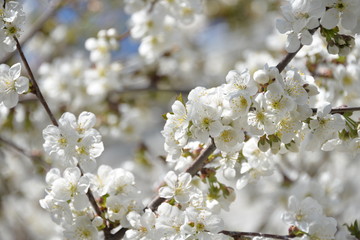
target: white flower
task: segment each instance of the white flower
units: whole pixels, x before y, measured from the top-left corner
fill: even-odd
[[[284,79],[284,89],[288,94],[288,95],[294,99],[297,104],[306,104],[308,99],[308,94],[304,87],[306,83],[302,76],[296,71],[294,70],[288,70],[290,71],[286,71],[286,75]]]
[[[245,143],[243,149],[243,155],[246,157],[247,161],[243,161],[241,165],[241,170],[240,172],[242,175],[238,180],[236,184],[236,189],[240,189],[244,187],[249,183],[253,182],[259,179],[264,176],[268,176],[272,174],[274,169],[272,161],[267,153],[262,152],[257,146],[257,140],[254,138],[252,138]]]
[[[60,177],[55,180],[51,183],[50,189],[51,189],[50,193],[54,198],[55,199],[63,201],[67,201],[73,198],[77,195],[86,194],[87,191],[89,186],[89,180],[87,177],[81,176],[81,172],[80,172],[79,168],[68,168],[64,170],[63,177]]]
[[[65,238],[70,240],[85,240],[83,239],[90,240],[95,240],[99,239],[98,234],[96,227],[94,227],[89,217],[87,216],[81,216],[77,217],[72,225],[65,225],[65,229],[64,234]]]
[[[22,31],[22,27],[25,21],[25,14],[22,9],[22,5],[15,1],[7,1],[4,9],[0,8],[0,51],[0,56],[4,55],[4,53],[14,51],[16,48],[16,43],[13,37],[19,38]]]
[[[308,137],[309,142],[307,144],[307,150],[314,150],[319,147],[328,140],[332,138],[337,137],[337,132],[345,128],[345,121],[340,114],[330,114],[331,108],[331,104],[325,103],[318,108],[317,114],[317,118],[310,121],[309,125],[312,130],[312,132]]]
[[[265,104],[265,99],[264,94],[259,94],[261,95],[258,95],[253,103],[253,110],[251,110],[248,114],[247,121],[250,127],[250,132],[256,135],[262,135],[265,133],[269,135],[274,134],[276,130],[275,125],[275,117],[272,113],[267,111],[266,108],[262,107],[264,102]]]
[[[289,211],[283,214],[282,217],[287,224],[294,225],[306,233],[309,229],[310,224],[320,220],[323,215],[323,211],[321,205],[317,201],[310,197],[306,198],[300,202],[296,197],[290,195],[288,206]]]
[[[113,221],[114,222],[125,218],[127,213],[127,205],[126,201],[128,201],[128,199],[125,200],[120,197],[116,196],[111,196],[107,198],[106,201],[107,212],[109,220]]]
[[[295,117],[288,113],[283,118],[279,119],[276,128],[277,126],[277,136],[282,140],[280,141],[286,144],[290,143],[290,142],[295,136],[299,129],[300,130],[302,126],[302,123]]]
[[[29,89],[29,81],[26,77],[20,76],[21,72],[21,63],[16,63],[11,68],[5,64],[0,64],[0,103],[3,102],[6,107],[11,108],[16,106],[18,102],[19,94],[26,93]]]
[[[95,158],[100,156],[104,149],[100,133],[92,127],[95,125],[96,119],[94,114],[89,112],[82,112],[77,121],[76,118],[72,113],[66,112],[61,117],[58,122],[59,126],[58,127],[51,125],[47,126],[43,131],[43,136],[45,140],[43,146],[46,152],[63,166],[67,167],[71,166],[75,166],[79,163],[82,169],[87,172],[92,171],[96,166]]]
[[[162,237],[165,239],[182,239],[178,237],[185,235],[181,232],[181,226],[184,224],[185,218],[184,212],[178,209],[178,208],[167,203],[162,203],[158,208],[157,212],[158,216],[158,218],[155,224],[157,230],[158,230],[162,232]],[[179,236],[177,237],[179,238],[172,238],[170,237],[175,235]]]
[[[49,212],[50,212],[52,220],[57,224],[68,223],[72,222],[73,219],[72,214],[70,207],[70,205],[66,202],[57,200],[51,195],[46,195],[46,197],[45,198],[40,200],[39,202],[41,207]]]
[[[71,126],[69,122],[63,121],[59,121],[59,125],[58,127],[51,125],[47,126],[43,131],[43,137],[45,141],[43,145],[45,152],[55,159],[53,160],[58,160],[63,162],[62,166],[76,166],[77,162],[73,157],[75,149],[75,145],[78,138],[78,134],[76,132]],[[63,115],[64,119],[67,115]]]
[[[337,231],[337,222],[334,218],[328,217],[323,217],[316,222],[315,222],[309,225],[309,230],[308,232],[309,236],[305,236],[301,239],[311,240],[313,239],[326,240],[331,240],[335,239],[335,234]]]
[[[80,165],[80,166],[85,172],[89,172],[95,169],[96,167],[96,162],[95,158],[99,157],[103,151],[104,149],[103,143],[99,141],[96,137],[96,132],[95,134],[91,133],[93,131],[88,131],[87,135],[86,135],[78,140],[76,145],[75,148],[75,152],[74,156],[78,161]]]
[[[109,172],[105,188],[108,189],[108,193],[114,195],[120,195],[123,197],[132,197],[137,191],[135,187],[135,180],[133,174],[130,172],[120,168],[116,168]]]
[[[292,99],[285,93],[283,88],[280,83],[274,82],[268,86],[268,90],[265,94],[265,97],[267,106],[267,110],[268,110],[274,114],[277,118],[283,116],[287,113],[293,111],[296,106],[295,101]]]
[[[200,103],[198,104],[193,103],[192,109],[194,110],[189,117],[193,124],[190,128],[190,130],[193,134],[194,137],[202,142],[206,142],[210,136],[215,137],[219,136],[223,128],[223,126],[220,120],[221,115],[219,111],[214,108]]]
[[[185,215],[185,222],[181,228],[182,232],[186,234],[190,234],[196,239],[213,239],[208,237],[211,236],[211,233],[217,233],[222,229],[223,225],[222,219],[220,217],[209,211],[204,209],[197,209],[193,207],[187,207],[184,213]]]
[[[231,98],[239,96],[249,97],[252,96],[257,93],[258,89],[256,82],[252,79],[248,69],[243,70],[245,71],[239,72],[235,70],[232,70],[227,74],[226,79],[227,84],[225,85],[224,90],[225,92],[229,94]]]
[[[93,193],[98,195],[99,197],[104,195],[107,193],[108,189],[108,185],[107,185],[110,172],[112,171],[112,168],[110,166],[104,165],[100,165],[98,169],[96,175],[89,173],[84,174],[89,177],[91,186],[91,189]]]
[[[310,45],[312,42],[312,36],[309,31],[319,26],[319,19],[323,14],[325,10],[325,7],[322,0],[291,0],[288,5],[282,6],[282,12],[285,18],[286,19],[277,19],[276,26],[280,33],[286,33],[288,36],[286,48],[288,52],[294,52],[298,50],[301,44],[306,45]]]
[[[320,20],[321,25],[326,28],[329,29],[336,27],[341,17],[341,24],[345,29],[352,30],[356,27],[357,21],[359,14],[360,2],[357,0],[327,0],[326,3],[327,10]]]
[[[181,203],[186,203],[190,200],[191,194],[191,187],[192,189],[191,180],[191,175],[188,173],[182,173],[177,176],[175,172],[171,171],[166,174],[167,175],[163,178],[166,184],[166,186],[160,188],[159,191],[159,196],[168,199],[174,198],[176,202]]]
[[[127,219],[129,222],[132,228],[127,231],[126,232],[125,239],[132,240],[132,239],[136,240],[155,239],[160,239],[161,236],[155,229],[156,216],[155,215],[150,209],[146,209],[144,214],[142,216],[138,213],[133,211],[131,212],[127,215]]]
[[[217,148],[222,151],[230,153],[238,151],[241,149],[241,144],[244,140],[244,132],[241,130],[239,130],[230,126],[225,126],[224,128],[219,135],[219,136],[214,138],[214,141]]]

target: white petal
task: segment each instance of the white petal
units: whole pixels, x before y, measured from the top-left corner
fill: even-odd
[[[170,171],[169,171],[164,178],[164,180],[169,187],[174,188],[175,188],[175,186],[177,182],[178,178],[176,174],[174,173],[176,172]]]
[[[294,52],[295,52],[299,49],[300,45],[300,42],[298,38],[297,34],[289,34],[288,37],[286,45],[286,50],[291,53]]]
[[[357,17],[353,12],[349,11],[344,11],[341,18],[341,24],[345,29],[352,30],[356,27],[357,23]]]
[[[339,19],[339,13],[337,9],[333,8],[327,10],[321,19],[320,22],[323,27],[327,29],[331,29],[335,27],[336,27],[337,23],[338,25]]]
[[[305,31],[301,33],[301,43],[304,45],[311,45],[313,39],[311,33],[310,35],[309,31],[305,30]]]
[[[4,95],[3,96],[3,101],[4,105],[8,108],[12,108],[16,106],[18,102],[18,94],[15,92],[13,91],[8,93]]]
[[[17,63],[13,65],[9,70],[9,75],[11,76],[12,80],[15,80],[19,78],[20,77],[21,69],[21,64],[19,63]]]
[[[17,91],[18,94],[21,94],[29,90],[29,79],[25,77],[20,77],[16,80],[15,85],[15,87]]]
[[[174,190],[166,186],[165,187],[161,187],[159,190],[159,195],[160,197],[168,199],[173,197],[174,195]]]
[[[77,183],[80,178],[81,174],[80,169],[76,167],[72,168],[66,168],[63,174],[64,178],[68,180],[69,182],[73,183]]]
[[[78,124],[82,126],[80,127],[87,129],[91,128],[95,125],[96,121],[96,115],[90,112],[82,112],[79,116],[78,120]]]

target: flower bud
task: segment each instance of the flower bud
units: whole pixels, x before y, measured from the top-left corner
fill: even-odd
[[[268,75],[264,70],[260,69],[261,70],[256,71],[253,76],[255,81],[258,83],[263,84],[265,84],[269,82],[269,77]]]

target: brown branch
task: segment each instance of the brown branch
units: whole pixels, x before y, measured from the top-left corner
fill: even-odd
[[[33,87],[33,92],[37,97],[45,109],[53,125],[58,126],[57,120],[55,118],[48,105],[43,96],[37,83],[30,67],[24,54],[22,50],[22,48],[17,38],[14,35],[14,39],[16,42],[16,46],[22,60],[29,75],[31,83],[32,83]]]
[[[301,49],[304,46],[301,44],[298,50],[292,53],[288,53],[276,66],[276,67],[279,71],[280,74],[290,62],[296,55]],[[309,34],[313,35],[316,31],[318,28],[318,27],[308,31],[311,33]]]
[[[296,236],[284,235],[266,234],[262,233],[252,232],[245,232],[227,231],[222,231],[218,233],[221,233],[232,237],[236,240],[240,240],[247,236],[254,237],[262,237],[276,239],[284,240],[288,240],[295,237]]]
[[[39,162],[39,161],[43,162],[40,157],[40,156],[36,154],[30,153],[24,149],[12,142],[8,140],[7,140],[0,136],[0,143],[2,143],[7,146],[8,146],[13,149],[35,162]]]
[[[46,22],[64,5],[68,0],[64,1],[60,0],[56,0],[54,4],[50,4],[53,6],[49,8],[44,12],[44,13],[34,24],[30,30],[26,32],[20,40],[20,43],[22,46],[30,40],[37,32],[41,30]],[[0,60],[0,64],[8,61],[15,55],[15,52],[10,52]]]
[[[131,34],[130,30],[129,30],[125,32],[117,36],[116,35],[116,40],[121,41],[130,36],[130,32]]]
[[[216,149],[215,143],[214,142],[212,138],[211,137],[211,142],[207,148],[205,148],[195,160],[189,168],[185,171],[193,176],[204,167],[208,158]],[[152,209],[150,210],[155,211],[159,205],[160,205],[167,199],[157,196],[148,204],[147,208]]]
[[[349,112],[360,111],[360,107],[338,107],[336,108],[332,108],[330,112],[330,114],[342,113]],[[315,115],[317,112],[317,108],[312,108],[312,111]]]
[[[162,89],[155,87],[147,87],[145,88],[126,88],[118,91],[114,91],[110,92],[110,95],[113,94],[123,95],[129,93],[133,93],[150,92],[154,92],[169,93],[173,93],[187,95],[192,90],[180,89]]]

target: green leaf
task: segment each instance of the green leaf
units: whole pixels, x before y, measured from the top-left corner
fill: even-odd
[[[360,231],[357,220],[355,220],[354,223],[349,226],[350,225],[344,224],[347,228],[351,235],[355,237],[356,239],[360,240]]]

